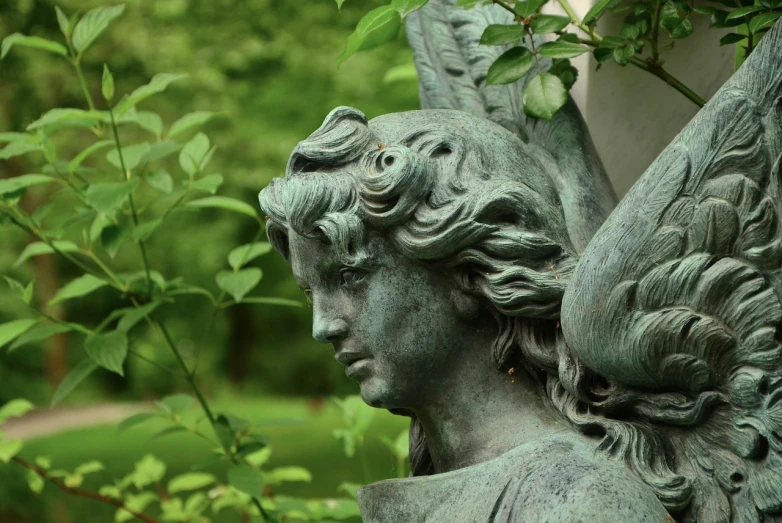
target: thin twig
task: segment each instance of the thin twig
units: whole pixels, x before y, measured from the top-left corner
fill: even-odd
[[[82,489],[69,487],[60,480],[51,476],[42,468],[32,464],[17,456],[13,458],[16,463],[34,472],[44,479],[50,482],[66,493],[74,496],[92,499],[125,510],[131,514],[137,519],[146,523],[157,523],[159,522],[151,517],[127,507],[122,500],[114,498],[94,492]]]

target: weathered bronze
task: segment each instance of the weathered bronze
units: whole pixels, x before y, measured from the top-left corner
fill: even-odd
[[[782,23],[777,23],[742,67],[652,165],[615,210],[615,199],[580,115],[571,101],[550,123],[524,117],[519,86],[485,86],[485,70],[502,50],[477,45],[486,23],[508,23],[501,9],[456,10],[449,2],[433,0],[407,24],[421,80],[422,111],[386,115],[368,122],[358,110],[342,107],[329,114],[322,127],[294,149],[284,178],[275,179],[260,195],[270,241],[289,262],[300,286],[313,302],[313,337],[330,345],[368,404],[410,417],[411,478],[372,483],[358,493],[364,521],[451,521],[750,522],[782,521],[782,110]]]

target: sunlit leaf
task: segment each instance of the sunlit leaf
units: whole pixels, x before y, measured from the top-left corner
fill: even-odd
[[[124,4],[115,6],[94,8],[87,12],[76,25],[73,30],[72,37],[72,42],[73,46],[77,52],[81,53],[89,47],[105,30],[111,21],[121,15],[124,10]]]
[[[94,153],[102,149],[115,145],[114,140],[103,140],[93,144],[81,152],[69,162],[67,168],[69,172],[74,172],[83,162],[87,158]]]
[[[5,160],[33,152],[42,151],[43,149],[40,143],[27,141],[13,141],[0,150],[0,160]]]
[[[387,70],[382,80],[382,84],[390,84],[396,82],[411,81],[418,82],[418,74],[414,64],[413,63],[409,63],[391,67]]]
[[[124,163],[124,168],[127,170],[131,170],[135,168],[140,164],[143,157],[149,152],[151,147],[149,143],[143,142],[145,143],[133,144],[128,146],[122,147],[122,160]],[[107,153],[106,158],[111,164],[118,168],[122,169],[122,164],[119,153],[115,148]]]
[[[211,174],[194,181],[192,184],[192,188],[213,194],[215,194],[217,190],[222,184],[224,180],[222,174]]]
[[[543,34],[560,32],[566,28],[571,22],[569,18],[565,16],[549,15],[542,14],[536,16],[531,23],[531,30],[536,34]]]
[[[526,114],[538,118],[549,120],[567,101],[567,92],[562,82],[558,77],[548,73],[544,73],[531,79],[525,87],[523,94],[523,103]]]
[[[173,189],[173,180],[170,174],[163,170],[156,170],[145,175],[146,181],[153,187],[167,194],[171,193]]]
[[[134,326],[147,317],[162,304],[158,301],[154,301],[137,308],[133,308],[124,313],[117,325],[117,329],[126,332],[130,331]]]
[[[89,359],[84,359],[69,372],[61,382],[54,394],[51,404],[52,407],[59,403],[93,372],[99,367]]]
[[[133,240],[137,242],[142,242],[147,240],[155,231],[162,223],[162,218],[158,218],[149,222],[141,223],[133,229],[132,236]]]
[[[48,304],[52,305],[70,299],[84,296],[93,292],[107,285],[106,281],[98,278],[90,274],[86,274],[71,281],[60,289]]]
[[[753,34],[767,29],[773,26],[778,19],[782,16],[782,11],[760,13],[752,18],[749,23],[749,29]]]
[[[147,413],[140,413],[129,417],[120,422],[117,427],[117,433],[120,434],[131,428],[143,423],[151,419],[158,417],[160,417],[155,414]]]
[[[140,127],[148,131],[156,136],[160,136],[163,129],[163,122],[161,117],[156,113],[149,111],[138,111],[136,115],[136,120]]]
[[[576,57],[589,51],[589,49],[579,44],[564,42],[547,42],[540,46],[538,52],[543,56],[558,59],[563,59]]]
[[[20,33],[15,33],[4,38],[0,47],[0,59],[4,58],[13,46],[21,46],[35,48],[49,51],[64,56],[68,54],[67,49],[61,44],[43,38],[32,36],[27,36]]]
[[[19,398],[20,399],[14,399],[8,402],[0,408],[0,425],[12,417],[20,417],[31,411],[36,407],[28,400]]]
[[[165,475],[166,469],[166,464],[151,455],[145,455],[140,461],[136,463],[134,471],[130,474],[130,481],[136,488],[141,489],[151,484],[161,481]]]
[[[103,74],[102,79],[102,87],[101,91],[103,96],[105,100],[110,101],[114,98],[115,89],[114,78],[106,64],[104,64]]]
[[[69,108],[56,108],[50,110],[38,119],[28,125],[26,129],[29,131],[54,125],[65,125],[88,126],[104,121],[104,115],[99,111],[91,111]]]
[[[429,0],[392,0],[391,7],[397,10],[401,18],[405,18],[409,14],[421,8],[428,3]]]
[[[140,163],[146,163],[161,159],[171,155],[177,152],[183,147],[183,143],[168,141],[167,141],[153,143],[148,151],[141,158]]]
[[[45,486],[45,480],[37,473],[29,469],[25,471],[25,478],[31,491],[37,494],[41,493]]]
[[[167,413],[176,415],[180,414],[195,403],[195,398],[186,394],[173,394],[165,397],[154,403]]]
[[[202,133],[198,133],[189,141],[185,145],[182,149],[179,156],[179,161],[180,165],[185,172],[192,177],[197,172],[202,168],[202,163],[210,148],[210,143],[208,137]]]
[[[83,475],[99,472],[105,470],[105,466],[101,462],[96,460],[93,460],[82,464],[78,466],[74,469],[74,474]]]
[[[270,484],[278,484],[284,482],[312,482],[312,475],[308,470],[301,467],[291,466],[274,468],[267,473],[265,477]]]
[[[15,440],[0,440],[0,460],[6,464],[22,450],[23,444],[21,440],[17,439]]]
[[[605,11],[612,0],[598,0],[588,11],[581,22],[585,25],[589,25],[595,22]]]
[[[243,304],[260,304],[265,305],[280,306],[303,307],[303,304],[299,301],[288,299],[273,297],[245,297],[242,301]]]
[[[147,440],[147,443],[170,435],[183,433],[188,431],[185,427],[181,426],[173,426],[159,431],[151,435]]]
[[[193,472],[182,474],[171,479],[168,484],[167,490],[169,494],[175,494],[179,492],[197,490],[212,484],[216,482],[216,478],[211,474],[200,472]]]

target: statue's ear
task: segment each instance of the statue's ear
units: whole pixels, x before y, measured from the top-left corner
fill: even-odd
[[[456,277],[456,284],[451,293],[451,299],[458,314],[464,321],[476,321],[482,318],[484,312],[486,312],[486,300],[480,292],[468,273],[462,273]]]

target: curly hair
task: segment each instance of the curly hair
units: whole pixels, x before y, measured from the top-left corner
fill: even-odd
[[[395,113],[367,122],[361,111],[341,106],[330,113],[321,127],[293,150],[284,178],[277,178],[259,194],[261,206],[268,216],[267,234],[275,249],[288,258],[288,228],[308,237],[324,236],[347,262],[354,263],[370,255],[363,247],[366,228],[381,231],[402,256],[446,269],[460,288],[487,301],[499,327],[491,352],[498,370],[520,363],[553,405],[580,432],[601,438],[597,450],[623,460],[654,492],[670,511],[683,510],[691,500],[691,481],[675,472],[670,442],[655,429],[654,421],[693,425],[717,398],[704,396],[693,402],[680,395],[638,393],[606,380],[582,364],[565,345],[559,323],[562,298],[577,259],[569,239],[559,196],[543,165],[529,153],[529,147],[504,128],[462,112],[447,110]],[[410,459],[413,476],[435,473],[422,425],[410,412]]]

